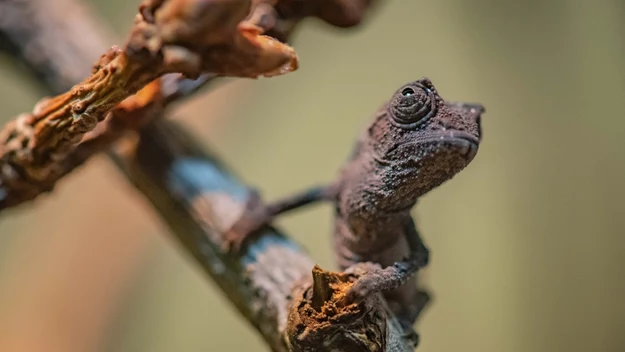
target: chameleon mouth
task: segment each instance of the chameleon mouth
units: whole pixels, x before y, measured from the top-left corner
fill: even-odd
[[[429,138],[420,142],[423,144],[433,144],[453,146],[453,147],[458,149],[463,156],[469,158],[473,158],[477,153],[479,145],[479,139],[473,135],[462,131],[449,131],[436,137]]]
[[[471,159],[477,154],[478,148],[478,144],[473,141],[474,140],[469,140],[461,138],[457,138],[455,144],[461,144],[460,147],[462,148],[463,154],[466,158]]]
[[[480,141],[477,137],[466,132],[458,131],[444,131],[443,133],[421,140],[404,143],[397,145],[386,152],[386,154],[393,154],[399,152],[417,153],[426,149],[429,154],[440,152],[447,150],[460,155],[465,159],[469,161],[474,158],[477,153]],[[381,157],[379,162],[384,162],[384,157]]]

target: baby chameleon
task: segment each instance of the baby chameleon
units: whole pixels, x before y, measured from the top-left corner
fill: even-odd
[[[334,225],[334,241],[338,262],[342,270],[360,262],[378,263],[382,268],[368,272],[355,283],[348,296],[353,301],[375,292],[382,292],[407,333],[412,332],[412,326],[425,302],[419,296],[414,273],[428,264],[429,252],[416,229],[411,212],[419,197],[448,180],[466,167],[476,155],[481,138],[481,115],[485,110],[480,104],[448,103],[443,100],[429,79],[422,78],[399,88],[377,113],[374,120],[359,139],[351,156],[341,170],[336,181],[328,185],[316,187],[275,202],[263,204],[255,190],[247,205],[248,211],[226,234],[226,244],[232,250],[238,250],[243,242],[279,214],[319,201],[333,201],[335,210]]]

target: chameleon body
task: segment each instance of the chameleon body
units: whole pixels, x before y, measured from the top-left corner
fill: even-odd
[[[339,265],[343,270],[358,262],[372,262],[379,265],[381,269],[373,269],[358,280],[349,293],[350,299],[357,300],[371,293],[382,292],[392,310],[409,334],[419,313],[427,301],[417,287],[414,273],[429,263],[429,250],[424,244],[415,226],[411,211],[421,196],[451,178],[466,167],[475,158],[481,139],[481,115],[485,110],[480,104],[448,103],[443,100],[429,79],[423,78],[401,86],[378,111],[373,121],[358,140],[352,153],[340,171],[336,181],[328,185],[315,187],[281,200],[264,204],[255,190],[247,212],[232,228],[226,236],[226,242],[233,248],[239,248],[242,242],[278,214],[323,200],[333,202],[335,211],[333,239]]]

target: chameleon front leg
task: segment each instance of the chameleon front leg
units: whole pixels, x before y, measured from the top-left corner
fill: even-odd
[[[336,188],[332,185],[324,185],[310,188],[303,191],[273,202],[264,204],[259,193],[256,189],[250,189],[250,194],[246,204],[246,208],[243,214],[224,235],[223,241],[225,249],[231,252],[239,252],[244,242],[253,237],[263,227],[271,222],[276,216],[307,205],[321,201],[334,199],[336,196]]]
[[[373,293],[386,292],[396,289],[404,284],[421,268],[427,266],[429,259],[429,250],[424,244],[411,219],[405,227],[405,235],[407,240],[410,253],[407,259],[396,262],[391,266],[382,269],[376,268],[367,272],[360,277],[352,287],[346,296],[348,302],[356,301],[364,298]]]

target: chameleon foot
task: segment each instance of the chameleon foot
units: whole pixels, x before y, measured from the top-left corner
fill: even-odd
[[[372,294],[385,292],[394,290],[405,283],[413,273],[405,270],[407,261],[402,262],[398,262],[393,266],[382,268],[377,264],[369,262],[364,262],[358,263],[345,270],[345,272],[351,274],[360,276],[348,292],[345,298],[345,303],[349,304],[360,301]],[[413,299],[408,303],[399,307],[392,305],[393,301],[389,307],[394,312],[403,333],[403,338],[412,342],[414,347],[417,347],[419,343],[419,334],[415,331],[413,326],[417,318],[430,300],[430,295],[425,291],[417,291]],[[420,261],[415,262],[419,264],[424,264]]]
[[[346,298],[349,301],[359,301],[372,294],[390,291],[398,288],[404,284],[412,275],[416,273],[418,269],[426,266],[428,262],[428,250],[422,245],[422,250],[417,252],[409,258],[403,261],[397,262],[393,265],[382,269],[373,265],[369,265],[370,269],[360,276],[356,282],[348,292]]]
[[[401,285],[392,269],[394,267],[388,267],[384,269],[373,268],[358,278],[356,282],[347,293],[346,299],[351,302],[360,301],[372,294],[378,293],[395,289]]]
[[[254,189],[250,189],[249,197],[246,203],[244,212],[241,216],[223,236],[222,248],[226,251],[232,253],[238,253],[241,249],[244,243],[258,234],[260,229],[270,221],[270,217],[268,214],[258,191]]]

